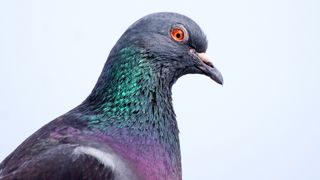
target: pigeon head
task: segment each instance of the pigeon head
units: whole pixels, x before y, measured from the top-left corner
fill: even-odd
[[[186,74],[202,74],[208,76],[219,84],[223,84],[223,79],[221,73],[213,65],[209,60],[205,53],[207,48],[207,40],[205,35],[199,26],[191,19],[183,15],[175,13],[153,13],[142,18],[129,27],[119,40],[111,52],[111,56],[118,53],[121,49],[125,49],[129,46],[135,47],[139,47],[143,53],[148,55],[149,63],[152,64],[159,73],[172,84],[180,77]]]

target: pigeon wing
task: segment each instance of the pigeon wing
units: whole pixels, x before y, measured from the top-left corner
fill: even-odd
[[[94,148],[90,149],[79,149],[79,146],[69,145],[64,144],[48,150],[36,156],[35,156],[21,164],[19,163],[10,163],[10,165],[5,165],[6,167],[0,171],[0,180],[18,179],[16,180],[25,179],[66,179],[70,180],[87,179],[98,179],[113,180],[115,175],[113,170],[112,165],[107,165],[108,161],[102,161],[98,158],[93,155],[100,155],[98,150],[94,151]]]

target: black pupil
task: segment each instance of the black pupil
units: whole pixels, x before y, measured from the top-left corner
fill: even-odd
[[[177,33],[176,36],[178,39],[181,38],[181,34],[179,33]]]

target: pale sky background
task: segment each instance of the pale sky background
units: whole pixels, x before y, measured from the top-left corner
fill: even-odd
[[[204,179],[210,180],[320,180],[320,1],[302,0],[268,0],[264,1],[252,0],[197,1],[176,0],[86,1],[57,1],[32,0],[26,1],[2,0],[0,7],[0,162],[24,140],[43,125],[81,103],[91,91],[101,71],[110,50],[120,36],[133,22],[150,13],[162,11],[172,11],[184,14],[195,20],[203,29],[207,35],[209,42],[208,54],[212,57],[213,62],[223,75],[226,84],[222,87],[205,76],[189,75],[182,78],[173,86],[173,99],[180,131],[184,180]]]

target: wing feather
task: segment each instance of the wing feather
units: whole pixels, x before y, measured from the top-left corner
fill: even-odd
[[[63,144],[45,151],[29,160],[24,162],[18,166],[12,167],[7,167],[0,172],[0,180],[14,179],[18,180],[22,179],[67,179],[71,180],[86,179],[97,179],[114,180],[114,174],[112,164],[105,164],[109,161],[103,161],[92,154],[88,153],[77,153],[78,146]]]

